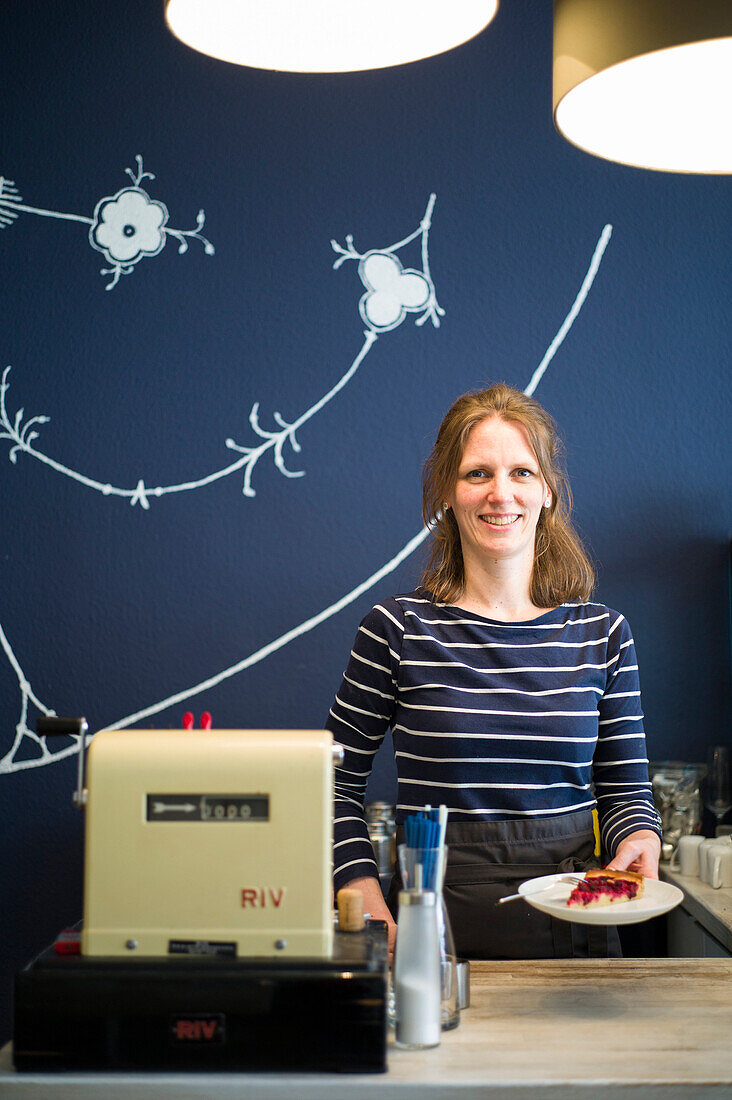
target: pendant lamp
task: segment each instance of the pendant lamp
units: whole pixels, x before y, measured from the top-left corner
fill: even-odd
[[[553,114],[557,129],[567,140],[595,156],[637,167],[677,172],[732,173],[732,0],[554,0]]]
[[[487,26],[496,12],[499,0],[166,0],[166,20],[173,34],[192,48],[222,60],[263,69],[297,72],[338,72],[374,69],[410,62],[442,53],[472,38]]]

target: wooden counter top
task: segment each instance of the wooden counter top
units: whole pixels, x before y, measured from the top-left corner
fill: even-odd
[[[22,1075],[12,1072],[9,1045],[0,1054],[0,1095],[5,1100],[143,1100],[275,1100],[328,1100],[342,1097],[367,1100],[488,1097],[503,1100],[593,1100],[622,1097],[626,1100],[730,1099],[732,1095],[732,959],[629,959],[471,963],[471,1008],[462,1013],[460,1028],[444,1035],[440,1047],[420,1053],[390,1049],[387,1075],[106,1074]]]

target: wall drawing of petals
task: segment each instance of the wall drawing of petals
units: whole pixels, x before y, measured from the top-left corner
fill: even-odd
[[[23,203],[20,193],[12,180],[0,175],[0,230],[13,225],[22,212],[53,219],[89,224],[88,239],[91,247],[103,253],[111,268],[101,269],[101,274],[113,276],[104,289],[112,291],[118,284],[121,276],[131,274],[136,264],[144,257],[152,257],[161,252],[169,235],[177,240],[179,254],[188,251],[188,240],[199,240],[203,245],[205,254],[214,255],[214,246],[200,232],[205,222],[204,210],[199,210],[196,220],[196,228],[191,230],[177,230],[168,225],[168,210],[164,203],[153,199],[139,186],[143,179],[155,180],[154,174],[143,170],[142,156],[136,155],[137,170],[125,169],[134,186],[120,189],[115,195],[102,198],[97,203],[92,217],[35,207]]]
[[[109,262],[134,263],[144,255],[153,256],[160,252],[164,246],[166,239],[163,227],[168,219],[168,212],[164,204],[153,200],[142,190],[128,188],[120,191],[111,199],[101,200],[94,212],[94,223],[89,232],[90,243],[105,254]]]
[[[410,269],[404,270],[397,256],[381,252],[371,252],[364,256],[359,265],[359,274],[368,291],[360,300],[359,307],[364,321],[376,329],[388,330],[400,324],[407,312],[417,312],[425,308],[430,298],[431,286],[425,275]]]

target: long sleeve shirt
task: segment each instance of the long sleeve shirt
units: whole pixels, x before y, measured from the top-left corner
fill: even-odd
[[[630,627],[622,615],[599,603],[565,604],[528,622],[509,623],[488,619],[455,606],[434,603],[422,589],[379,602],[363,619],[326,725],[346,751],[336,775],[334,842],[334,885],[336,890],[354,878],[377,873],[363,813],[364,793],[374,757],[389,726],[392,730],[398,778],[397,822],[427,805],[446,804],[450,821],[503,820],[519,817],[559,815],[597,806],[604,854],[609,861],[623,838],[639,829],[661,830],[649,783],[637,661]]]

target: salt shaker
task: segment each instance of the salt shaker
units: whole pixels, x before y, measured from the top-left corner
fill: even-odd
[[[399,892],[399,918],[394,967],[396,1026],[395,1041],[398,1048],[419,1049],[439,1045],[441,1030],[441,985],[440,954],[436,914],[436,896],[434,892],[417,889]]]

